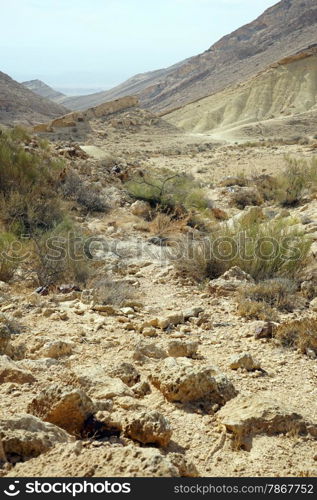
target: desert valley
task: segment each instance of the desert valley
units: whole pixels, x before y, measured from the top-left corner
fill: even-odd
[[[317,5],[315,0],[282,0],[251,23],[224,37],[204,52],[172,66],[136,76],[110,90],[82,96],[67,96],[39,80],[19,83],[0,71],[0,477],[78,476],[83,477],[180,477],[317,476]]]

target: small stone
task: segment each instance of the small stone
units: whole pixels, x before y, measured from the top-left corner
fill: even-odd
[[[168,446],[172,434],[172,430],[169,422],[162,414],[157,411],[149,411],[151,412],[144,411],[137,414],[130,418],[128,424],[125,429],[125,434],[129,437],[144,444],[156,444],[163,447]]]
[[[158,318],[157,324],[159,328],[163,329],[163,330],[168,328],[169,327],[178,326],[176,325],[180,324],[184,322],[184,317],[183,313],[179,312],[174,312],[164,317]]]
[[[242,353],[236,355],[231,358],[230,365],[229,365],[232,370],[236,370],[240,368],[244,369],[248,371],[252,371],[260,369],[260,364],[252,358],[251,354],[247,353]]]

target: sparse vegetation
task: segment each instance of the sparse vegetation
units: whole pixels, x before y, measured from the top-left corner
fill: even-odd
[[[152,207],[159,207],[163,211],[173,213],[179,211],[180,213],[189,212],[193,210],[198,211],[204,211],[210,209],[210,203],[204,191],[195,180],[191,176],[184,174],[175,174],[171,172],[166,172],[162,174],[148,174],[134,178],[126,184],[128,192],[132,198],[149,202]]]
[[[128,283],[122,280],[121,281],[117,281],[105,278],[100,280],[95,283],[93,293],[94,297],[94,301],[98,304],[111,305],[120,306],[124,306],[125,302],[135,299],[136,295],[135,289]]]
[[[15,236],[10,233],[0,233],[0,281],[8,282],[13,276],[16,269],[17,264],[17,260],[14,256],[13,247],[17,240]]]
[[[306,259],[312,243],[311,239],[297,228],[294,220],[282,219],[264,222],[247,218],[229,225],[225,223],[217,225],[210,236],[200,242],[184,242],[184,250],[182,256],[175,261],[175,265],[178,270],[196,280],[213,279],[218,277],[233,266],[237,266],[250,275],[257,281],[279,277],[294,278],[302,267]]]
[[[274,336],[282,345],[299,349],[303,353],[307,354],[307,350],[310,350],[317,354],[317,317],[309,317],[311,318],[306,318],[294,320],[284,323],[277,327],[275,331]]]
[[[284,312],[289,312],[293,311],[297,304],[297,283],[286,278],[274,278],[276,279],[265,280],[258,283],[247,286],[240,289],[237,298],[237,310],[239,315],[243,317],[266,320],[272,320],[277,317],[276,310]]]
[[[86,213],[93,212],[103,212],[107,211],[108,207],[101,195],[98,191],[94,186],[84,182],[78,174],[74,170],[70,170],[70,171],[66,173],[65,177],[61,186],[61,191],[63,195],[66,199],[70,199],[76,201],[83,209]]]
[[[317,159],[312,159],[309,161],[288,157],[287,159],[288,165],[284,172],[276,178],[275,199],[283,206],[291,207],[297,205],[302,200],[304,195],[315,191],[317,187]]]

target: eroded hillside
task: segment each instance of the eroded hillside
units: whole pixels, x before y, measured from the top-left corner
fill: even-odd
[[[186,106],[164,116],[168,122],[189,132],[200,133],[208,133],[217,137],[232,138],[263,137],[294,137],[298,135],[314,136],[316,130],[317,108],[317,49],[311,49],[280,61],[247,82],[225,90]]]

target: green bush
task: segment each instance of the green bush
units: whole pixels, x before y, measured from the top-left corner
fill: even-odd
[[[29,142],[29,138],[26,132],[19,128],[0,133],[0,218],[7,229],[18,234],[26,233],[31,234],[39,230],[49,230],[59,223],[63,217],[61,203],[56,193],[60,182],[60,174],[64,165],[58,160],[52,160],[47,149],[38,148],[37,152],[30,153],[26,149],[25,142]]]
[[[57,284],[62,281],[71,282],[78,284],[85,284],[90,276],[90,269],[89,260],[85,252],[84,245],[84,236],[67,220],[65,220],[52,230],[33,237],[30,241],[29,247],[30,253],[30,257],[25,263],[26,268],[37,276],[38,283],[42,286],[49,286]]]
[[[204,191],[196,181],[191,176],[184,174],[174,174],[170,172],[165,172],[159,175],[151,174],[136,177],[132,180],[127,182],[126,186],[129,194],[132,198],[149,202],[152,207],[160,206],[163,211],[174,211],[178,208],[187,211],[195,210],[200,211],[208,210],[210,203]]]
[[[317,159],[315,158],[308,161],[306,160],[288,157],[287,160],[288,165],[284,172],[277,177],[276,180],[275,197],[282,206],[294,206],[301,202],[305,190],[311,191],[316,190],[317,184]]]
[[[243,221],[237,221],[233,224],[223,223],[216,226],[210,236],[199,242],[183,242],[182,255],[178,255],[175,261],[175,266],[180,272],[200,281],[204,279],[215,279],[234,266],[239,267],[258,281],[280,277],[294,278],[303,267],[312,243],[312,239],[297,228],[294,220],[282,219],[265,222],[247,218]]]

